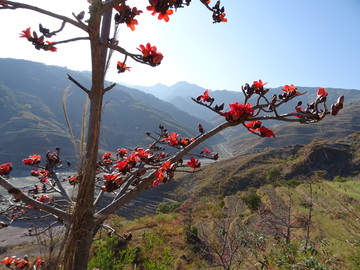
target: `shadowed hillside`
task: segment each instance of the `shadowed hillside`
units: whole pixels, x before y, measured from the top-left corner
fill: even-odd
[[[72,159],[74,154],[73,147],[69,139],[68,130],[65,120],[62,104],[62,97],[66,95],[66,109],[73,132],[76,138],[80,138],[82,118],[86,94],[66,78],[68,73],[86,87],[90,85],[88,72],[78,72],[55,66],[49,66],[42,64],[23,60],[7,59],[0,59],[0,127],[2,134],[0,141],[0,157],[3,162],[11,162],[19,166],[22,158],[34,153],[43,154],[57,146],[62,147],[62,155],[64,159]],[[149,143],[144,133],[156,131],[159,124],[163,124],[170,131],[174,131],[185,137],[192,137],[197,135],[197,125],[200,121],[205,128],[211,128],[210,124],[176,108],[171,104],[137,90],[118,85],[113,90],[108,92],[104,98],[105,109],[103,115],[101,142],[101,148],[110,151],[114,151],[121,147],[146,147]]]

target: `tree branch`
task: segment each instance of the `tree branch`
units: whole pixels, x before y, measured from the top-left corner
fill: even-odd
[[[82,90],[88,94],[89,96],[91,95],[91,91],[86,88],[78,82],[72,77],[68,74],[66,75],[68,75],[68,79],[71,81]]]
[[[71,217],[71,215],[64,211],[53,207],[49,205],[40,202],[29,197],[25,194],[19,189],[15,187],[7,181],[2,177],[0,175],[0,185],[5,188],[8,192],[8,193],[12,195],[17,199],[18,199],[27,204],[33,206],[37,209],[42,210],[48,213],[50,213],[64,220],[69,221],[70,221]]]
[[[47,10],[42,9],[35,6],[30,5],[16,2],[4,0],[3,0],[0,2],[11,5],[12,6],[8,9],[14,9],[21,8],[31,10],[48,16],[64,21],[73,25],[85,31],[86,32],[88,32],[88,27],[82,23],[80,23],[76,21],[65,16],[54,13]]]
[[[114,83],[104,89],[104,93],[111,90],[112,88],[116,86],[116,83]]]
[[[78,38],[74,38],[60,41],[50,43],[53,45],[61,44],[66,43],[77,41],[82,40],[89,40],[89,37],[76,37]]]

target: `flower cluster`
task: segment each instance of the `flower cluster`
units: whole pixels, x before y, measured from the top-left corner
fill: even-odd
[[[38,37],[37,33],[34,30],[32,34],[31,32],[31,28],[30,27],[20,33],[20,37],[23,38],[25,38],[35,46],[35,48],[39,50],[42,49],[46,51],[50,51],[55,52],[57,51],[57,48],[53,46],[53,42],[49,42],[49,41],[44,42],[44,35]]]
[[[143,62],[146,63],[147,63],[152,66],[156,66],[160,64],[163,58],[163,55],[159,52],[157,50],[156,46],[151,46],[150,42],[145,45],[147,46],[142,45],[138,46],[141,48],[136,48],[142,53],[143,57]]]
[[[161,142],[164,142],[173,147],[177,148],[181,148],[185,147],[195,140],[194,138],[190,138],[186,137],[184,138],[180,138],[180,135],[174,132],[168,133],[166,129],[164,129],[162,135],[163,139],[162,137]]]
[[[229,104],[230,110],[229,112],[222,113],[221,115],[225,117],[227,121],[234,121],[238,120],[242,118],[250,117],[253,115],[254,111],[250,103],[243,104],[236,102],[235,103]]]
[[[38,177],[38,178],[42,183],[50,181],[49,180],[50,174],[47,170],[39,168],[38,170],[32,170],[31,173],[32,176]]]
[[[108,192],[111,192],[119,188],[123,181],[121,177],[120,178],[121,174],[119,173],[112,173],[110,174],[103,174],[103,177],[105,181],[105,185],[101,187],[101,190]]]
[[[293,84],[286,85],[281,89],[283,93],[278,95],[274,94],[270,100],[265,96],[270,90],[263,87],[268,83],[261,80],[253,81],[252,85],[246,84],[241,88],[245,97],[245,101],[242,104],[237,102],[229,104],[230,111],[222,112],[224,108],[224,103],[213,106],[215,100],[210,95],[209,90],[205,90],[203,94],[198,96],[194,101],[208,108],[222,116],[228,121],[232,121],[238,123],[244,123],[244,126],[251,132],[262,137],[275,137],[274,132],[270,129],[263,126],[261,120],[265,117],[259,113],[266,113],[275,112],[271,119],[276,119],[280,118],[285,121],[285,118],[296,117],[300,119],[299,122],[302,123],[316,122],[322,119],[327,114],[335,115],[343,108],[344,100],[343,96],[339,97],[336,103],[331,106],[331,112],[328,111],[325,104],[328,94],[324,88],[319,88],[317,92],[317,99],[313,102],[308,104],[306,109],[301,108],[302,102],[298,102],[295,108],[296,112],[292,112],[287,114],[281,115],[277,112],[277,107],[286,102],[287,102],[296,97],[302,95]],[[256,104],[253,106],[248,102],[253,95],[259,95],[256,98]],[[170,136],[167,140],[170,142],[175,141]],[[318,107],[324,102],[323,108]],[[259,103],[264,100],[263,104]],[[247,123],[243,122],[250,121]]]
[[[249,98],[254,94],[257,94],[261,96],[266,94],[269,90],[270,89],[265,89],[264,87],[267,83],[268,82],[264,83],[260,80],[258,81],[254,81],[252,85],[251,86],[247,83],[244,87],[243,85],[242,90],[248,99]]]
[[[118,149],[116,154],[108,152],[102,155],[97,164],[97,182],[101,184],[101,190],[105,192],[113,192],[121,188],[120,192],[124,192],[127,190],[135,188],[144,179],[151,175],[156,178],[149,187],[157,186],[161,183],[164,183],[173,179],[175,172],[178,167],[189,167],[195,170],[201,166],[200,161],[191,156],[189,163],[183,164],[183,160],[180,158],[175,161],[170,160],[168,154],[163,151],[165,148],[160,145],[167,145],[174,148],[182,149],[191,144],[196,139],[192,138],[182,138],[175,132],[169,132],[161,125],[159,125],[160,133],[156,133],[157,138],[153,137],[151,133],[147,131],[147,135],[154,140],[148,149],[140,148],[136,148],[132,151],[122,148]],[[206,148],[195,156],[217,160],[218,158],[218,153],[212,153],[210,149]],[[205,132],[200,123],[198,127],[201,135]],[[78,181],[74,178],[68,178],[74,184]]]
[[[138,25],[138,22],[134,17],[142,13],[143,12],[135,7],[132,8],[123,3],[119,5],[114,7],[114,8],[117,12],[115,15],[114,19],[116,24],[126,23],[129,28],[133,31],[135,30],[135,25]]]
[[[301,119],[305,123],[312,120],[319,120],[320,118],[320,114],[324,113],[324,111],[323,110],[318,108],[318,105],[326,102],[328,94],[324,88],[319,88],[317,93],[317,97],[315,101],[307,104],[306,108],[305,109],[301,108],[302,102],[298,102],[296,106],[295,107],[296,112],[294,116]],[[344,100],[344,96],[340,96],[337,101],[336,103],[331,106],[331,112],[329,112],[333,115],[337,115],[339,111],[343,108]]]
[[[191,0],[185,0],[185,2],[182,0],[149,0],[150,7],[148,5],[147,10],[152,12],[153,16],[157,14],[158,14],[158,19],[161,20],[163,19],[164,21],[168,22],[170,18],[169,19],[169,15],[172,15],[174,11],[173,10],[172,8],[181,8],[185,5],[184,4],[188,6],[190,4]]]
[[[39,155],[35,155],[35,154],[31,156],[28,156],[30,157],[22,160],[22,162],[25,164],[23,165],[36,166],[41,162],[41,156]]]
[[[217,1],[215,5],[212,9],[213,13],[212,17],[213,19],[213,23],[216,23],[227,22],[227,19],[225,18],[226,14],[225,12],[225,8],[223,7],[220,8],[220,1]]]
[[[149,149],[137,148],[135,150],[130,152],[125,149],[119,149],[114,158],[110,152],[104,154],[98,163],[98,173],[104,173],[97,179],[103,183],[101,190],[108,192],[112,192],[120,188],[123,183],[130,181],[132,186],[136,186],[142,176],[147,172],[147,168],[145,165],[152,167],[160,166],[161,163],[168,155],[163,152],[157,153]]]
[[[165,183],[173,179],[173,177],[174,177],[177,164],[171,164],[171,162],[169,161],[167,161],[163,163],[161,168],[158,169],[155,174],[156,178],[156,179],[150,187],[157,186],[161,183]]]
[[[45,269],[45,262],[41,257],[37,257],[34,262],[29,261],[29,259],[26,255],[22,258],[16,258],[16,256],[8,257],[7,257],[1,261],[0,260],[0,264],[4,264],[6,267],[11,268],[11,265],[13,265],[17,268],[15,269],[29,269],[33,267],[34,265],[35,269]]]
[[[297,88],[292,84],[290,85],[285,85],[283,89],[281,90],[285,93],[279,95],[279,98],[283,100],[287,100],[296,96],[300,95]]]

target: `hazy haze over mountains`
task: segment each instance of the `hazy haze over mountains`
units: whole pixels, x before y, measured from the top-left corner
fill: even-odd
[[[49,66],[34,62],[4,58],[0,59],[0,127],[2,134],[0,138],[0,162],[8,162],[21,163],[21,159],[31,154],[45,154],[47,150],[53,150],[57,145],[62,147],[65,158],[73,158],[73,148],[70,141],[61,102],[64,92],[68,87],[66,102],[67,113],[70,120],[75,137],[79,138],[81,127],[82,115],[85,99],[85,93],[72,84],[67,78],[67,72],[86,87],[90,85],[89,72],[79,72],[56,66]],[[159,124],[163,124],[170,131],[180,133],[182,137],[193,137],[198,134],[197,124],[201,122],[207,131],[224,119],[208,109],[193,102],[191,98],[202,94],[205,89],[199,86],[185,82],[180,82],[172,86],[158,85],[151,87],[127,87],[119,85],[105,95],[101,140],[101,149],[113,151],[120,147],[147,147],[149,141],[145,135],[147,131],[156,132]],[[339,95],[344,95],[346,107],[337,117],[330,117],[325,121],[315,125],[289,125],[287,129],[274,127],[278,137],[274,139],[260,138],[249,133],[242,127],[229,128],[216,138],[210,139],[209,144],[214,145],[220,142],[220,147],[236,154],[273,146],[277,147],[285,144],[298,143],[295,134],[306,134],[304,143],[319,135],[326,136],[344,136],[359,128],[357,119],[359,111],[360,97],[360,90],[333,89],[328,88],[329,95],[328,100],[329,105],[335,102]],[[243,96],[241,91],[216,90],[211,92],[211,96],[215,98],[215,104],[225,103],[224,112],[228,110],[228,103],[242,102]],[[294,107],[300,99],[305,104],[315,98],[318,88],[311,87],[305,88],[299,87],[300,92],[308,92],[283,108],[287,112],[294,111]],[[271,89],[274,93],[281,93],[281,88]],[[269,127],[276,123],[263,123]],[[328,134],[323,130],[329,130]]]

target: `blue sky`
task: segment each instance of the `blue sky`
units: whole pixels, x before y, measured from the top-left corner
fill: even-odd
[[[171,16],[169,22],[159,21],[146,10],[147,0],[128,0],[128,6],[136,5],[145,12],[138,17],[139,24],[134,32],[125,26],[121,28],[119,36],[120,45],[133,53],[140,44],[150,43],[157,46],[159,51],[165,55],[161,65],[155,68],[144,66],[129,60],[126,64],[131,67],[131,71],[121,74],[116,74],[116,61],[124,59],[121,55],[114,55],[113,66],[107,77],[110,81],[135,85],[153,85],[157,83],[171,85],[184,80],[212,90],[220,89],[237,90],[245,83],[260,79],[267,82],[270,87],[275,87],[293,83],[298,86],[332,87],[360,89],[360,0],[221,0],[226,9],[228,23],[212,24],[211,14],[198,1],[193,0],[190,6],[179,10]],[[59,45],[56,53],[35,50],[25,39],[20,39],[18,33],[30,26],[36,31],[40,22],[46,27],[54,29],[60,24],[55,20],[50,20],[32,12],[0,10],[1,39],[0,56],[25,59],[81,70],[90,69],[88,42],[82,41],[75,44]],[[27,0],[26,3],[33,4],[70,17],[72,12],[77,13],[88,8],[86,0],[64,0],[60,1],[38,0]],[[70,26],[66,26],[66,33],[58,35],[55,40],[85,35]]]

